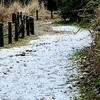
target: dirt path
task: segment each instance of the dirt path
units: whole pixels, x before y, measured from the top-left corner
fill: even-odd
[[[76,64],[76,63],[71,60],[69,60],[70,56],[71,55],[77,50],[79,50],[85,47],[89,46],[92,41],[92,39],[90,33],[86,30],[82,29],[78,34],[72,34],[72,32],[76,32],[78,29],[77,27],[67,26],[52,27],[48,27],[49,25],[44,24],[44,26],[37,28],[37,33],[42,35],[43,34],[44,35],[35,40],[30,41],[26,46],[24,46],[8,49],[1,49],[0,52],[0,99],[3,100],[72,100],[76,97],[79,96],[79,92],[75,86],[75,82],[77,81],[73,80],[80,75],[80,72]],[[56,33],[58,34],[53,34]]]
[[[53,21],[35,21],[35,32],[37,36],[42,36],[42,35],[51,34],[52,36],[53,34],[57,34],[57,32],[56,32],[52,30],[52,26],[56,26],[56,25],[52,24]],[[58,33],[59,33],[59,32]]]

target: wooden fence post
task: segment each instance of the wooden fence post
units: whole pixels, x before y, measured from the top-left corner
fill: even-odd
[[[14,13],[12,13],[12,22],[15,23],[16,18],[16,14]]]
[[[23,20],[26,20],[26,16],[24,14],[23,16]]]
[[[25,20],[22,20],[22,29],[21,30],[22,34],[21,38],[24,38],[25,36],[24,32],[25,34]]]
[[[0,46],[3,47],[4,45],[4,32],[3,27],[3,23],[0,23]]]
[[[30,21],[28,16],[26,16],[26,24],[27,36],[31,35],[30,34]]]
[[[23,24],[24,22],[24,26],[26,29],[26,22],[27,16],[24,15],[22,21]]]
[[[15,21],[15,41],[18,41],[18,23],[19,22]]]
[[[36,20],[40,19],[38,17],[38,10],[36,10]]]
[[[19,17],[19,12],[17,12],[17,19],[16,19],[19,27],[20,22],[19,24],[20,20],[19,22],[20,15]]]
[[[51,19],[53,19],[53,10],[51,8]]]
[[[22,12],[20,12],[19,16],[20,18],[20,22],[22,19]]]
[[[8,44],[12,43],[12,23],[10,22],[8,22]]]
[[[30,31],[33,36],[34,34],[34,18],[30,18]]]

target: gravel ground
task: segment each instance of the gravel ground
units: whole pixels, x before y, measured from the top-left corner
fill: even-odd
[[[72,100],[76,97],[79,96],[79,92],[77,88],[76,86],[75,88],[75,83],[74,79],[81,74],[78,68],[76,63],[71,60],[69,60],[70,56],[76,51],[84,48],[85,47],[90,46],[93,40],[92,39],[91,35],[87,30],[83,29],[82,29],[76,34],[74,34],[79,28],[71,26],[60,26],[58,27],[52,27],[52,31],[56,33],[62,33],[60,34],[51,34],[53,35],[47,34],[39,37],[38,39],[30,41],[26,46],[16,47],[8,49],[1,49],[0,52],[0,100]]]

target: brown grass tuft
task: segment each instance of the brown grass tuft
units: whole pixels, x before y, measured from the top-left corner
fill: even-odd
[[[34,16],[35,15],[35,11],[38,10],[40,11],[39,5],[38,1],[32,0],[34,1],[30,2],[27,6],[21,6],[23,5],[19,2],[14,2],[9,8],[3,7],[4,6],[0,5],[0,21],[6,21],[7,19],[7,22],[10,18],[11,20],[11,14],[14,12],[21,12],[28,15]]]
[[[38,1],[34,1],[30,2],[27,6],[22,6],[21,9],[18,9],[19,12],[23,12],[25,14],[30,15],[34,15],[37,9],[38,11],[39,9],[39,5]]]

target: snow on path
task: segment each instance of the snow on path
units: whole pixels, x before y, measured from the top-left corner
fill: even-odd
[[[39,39],[31,41],[28,45],[20,47],[8,49],[1,49],[0,52],[0,100],[73,100],[75,96],[79,95],[77,88],[73,86],[74,82],[70,82],[70,79],[73,79],[80,74],[78,69],[76,65],[70,60],[69,59],[70,55],[76,51],[77,49],[81,49],[90,45],[92,41],[91,34],[86,30],[82,29],[76,34],[69,34],[66,32],[66,34],[58,35],[57,34],[53,35],[45,35],[40,37]],[[78,30],[78,28],[77,27],[67,26],[63,26],[61,27],[53,27],[54,32],[55,31],[72,31],[74,32]]]

